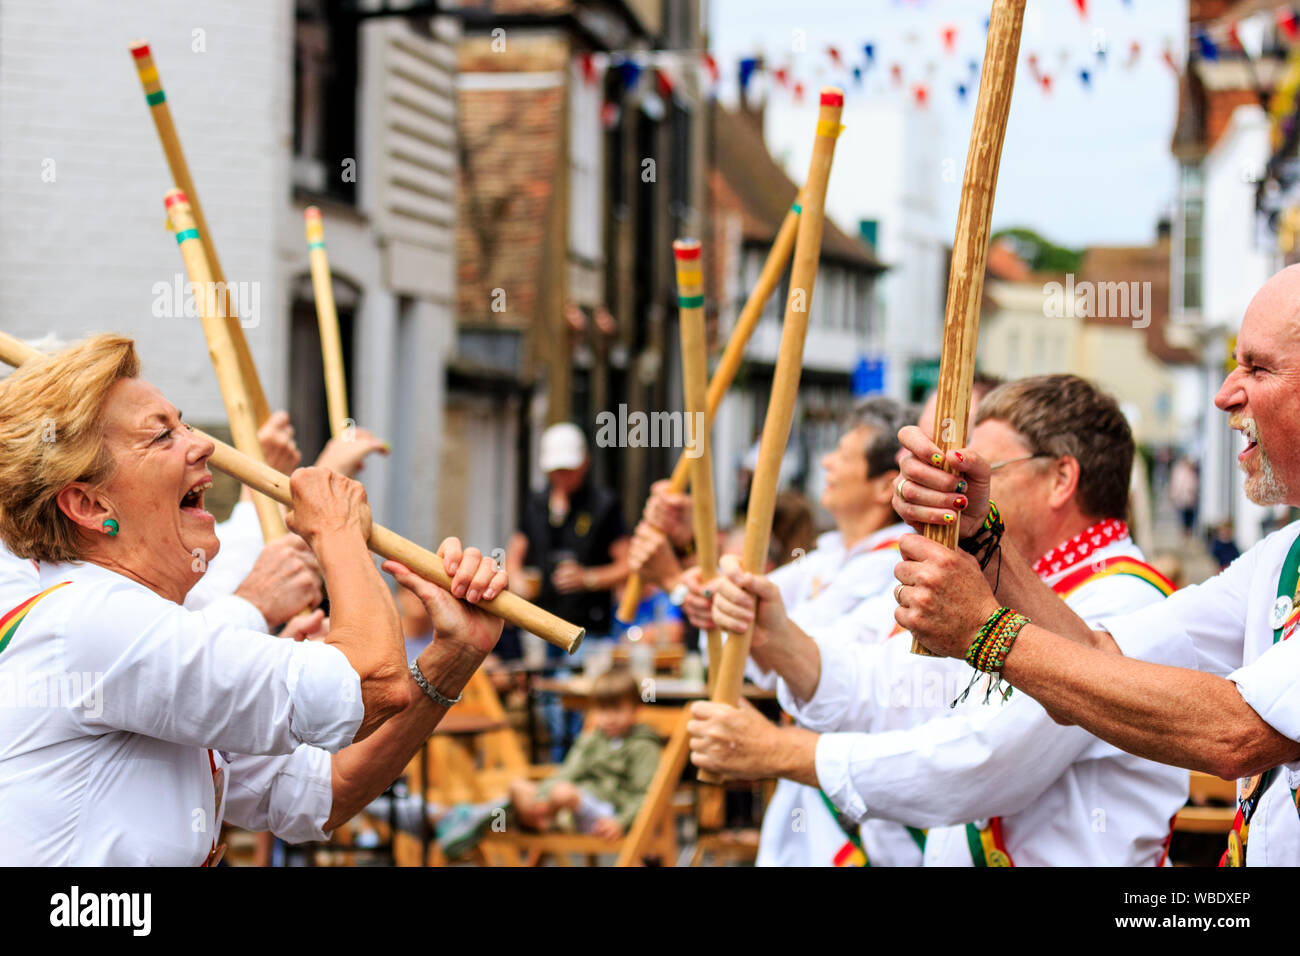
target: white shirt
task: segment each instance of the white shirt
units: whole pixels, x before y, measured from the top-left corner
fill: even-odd
[[[801,705],[785,687],[781,701],[798,709],[801,722],[819,731],[879,731],[822,733],[815,755],[820,786],[853,819],[885,818],[927,829],[925,865],[972,866],[965,824],[1000,816],[1006,849],[1016,865],[1153,865],[1161,859],[1173,815],[1186,803],[1188,773],[1124,753],[1077,726],[1059,726],[1034,699],[1017,690],[1006,703],[984,703],[984,676],[963,705],[911,729],[889,729],[899,685],[890,667],[913,667],[909,635],[899,634],[882,646],[831,645],[823,651],[821,678],[813,699]],[[1162,594],[1151,585],[1132,576],[1118,575],[1093,580],[1070,595],[1066,601],[1085,621],[1161,603]],[[908,677],[901,682],[903,704],[909,707],[919,693],[925,703],[941,689]],[[1122,555],[1141,559],[1141,552],[1126,538],[1093,552],[1098,559]],[[1188,655],[1171,652],[1144,658],[1185,667]],[[950,703],[973,673],[965,667],[966,679],[941,690]],[[1049,584],[1070,572],[1069,568],[1046,580]]]
[[[1274,646],[1270,616],[1286,554],[1300,532],[1300,522],[1295,522],[1266,537],[1217,575],[1204,583],[1179,590],[1158,608],[1100,622],[1127,656],[1150,660],[1150,653],[1183,653],[1189,660],[1183,665],[1234,680],[1244,701],[1266,722],[1284,737],[1300,741],[1300,640],[1294,637]],[[1291,798],[1290,787],[1300,788],[1300,762],[1284,765],[1273,777],[1249,824],[1246,859],[1247,865],[1300,866],[1300,816]]]
[[[911,529],[900,523],[876,532],[847,550],[838,531],[819,536],[816,549],[773,572],[769,579],[779,587],[789,618],[819,643],[838,639],[871,644],[885,640],[893,626],[892,604],[874,603],[874,613],[856,613],[884,594],[887,599],[894,585],[893,570],[900,557],[895,542]],[[816,789],[787,780],[779,780],[764,814],[757,859],[758,866],[829,866],[847,838]],[[873,866],[900,866],[920,864],[920,848],[903,827],[889,821],[872,821],[861,832],[864,848]],[[776,673],[759,671],[750,659],[749,677],[767,688],[776,687]]]
[[[223,818],[251,828],[271,828],[289,840],[321,839],[331,803],[329,755],[351,742],[363,717],[359,678],[339,649],[320,643],[268,639],[261,616],[244,601],[229,604],[244,615],[238,620],[182,608],[123,576],[93,564],[43,564],[37,586],[40,591],[70,581],[33,605],[0,657],[0,830],[0,865],[197,865],[205,860]],[[218,803],[212,763],[228,781],[223,806]]]
[[[213,610],[240,618],[246,611],[232,604],[234,592],[249,574],[263,547],[263,540],[254,505],[250,502],[238,502],[228,520],[217,524],[214,529],[221,544],[218,554],[211,559],[204,575],[186,597],[185,608],[200,610],[214,605]],[[0,541],[0,615],[38,592],[38,570],[34,562],[15,556]]]

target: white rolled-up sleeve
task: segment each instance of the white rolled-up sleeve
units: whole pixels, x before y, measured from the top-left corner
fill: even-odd
[[[268,830],[288,843],[301,843],[328,839],[329,835],[324,829],[332,809],[332,761],[329,752],[307,745],[302,745],[286,756],[255,756],[223,753],[229,768],[224,820],[237,826],[256,831]]]
[[[1183,588],[1162,601],[1122,615],[1097,617],[1094,626],[1109,632],[1125,656],[1148,661],[1174,662],[1223,677],[1241,666],[1244,658],[1245,624],[1252,580],[1256,572],[1259,551],[1257,547],[1248,551],[1217,575],[1200,584]]]
[[[883,666],[888,654],[889,642],[877,644],[861,644],[850,641],[818,641],[820,656],[820,674],[817,686],[812,697],[805,701],[798,698],[784,679],[777,681],[777,695],[782,708],[802,726],[820,732],[832,732],[845,729],[869,730],[876,721],[878,708],[888,705],[888,694],[877,694],[876,671]]]
[[[1235,683],[1243,699],[1261,718],[1278,732],[1289,739],[1300,741],[1300,640],[1294,638],[1275,644],[1253,662],[1232,672],[1227,678]]]
[[[98,713],[87,709],[79,718],[88,730],[124,730],[178,743],[250,755],[288,754],[304,743],[334,752],[352,742],[364,715],[359,677],[342,652],[324,643],[282,641],[204,612],[193,612],[134,586],[95,588],[64,604],[66,618],[59,630],[66,670],[91,675],[90,691],[103,703]]]
[[[1024,809],[1057,779],[1095,739],[1080,727],[1057,725],[1033,699],[1017,693],[1008,703],[968,706],[950,717],[933,719],[912,729],[869,733],[824,733],[818,741],[815,762],[820,787],[846,815],[859,822],[869,817],[886,819],[921,828],[955,825],[983,817],[1009,815]]]

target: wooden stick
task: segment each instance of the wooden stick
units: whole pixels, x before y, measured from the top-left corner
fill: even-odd
[[[820,254],[826,190],[840,123],[844,95],[840,89],[828,86],[821,91],[819,116],[794,255],[790,292],[770,399],[759,448],[759,456],[751,487],[742,560],[743,570],[760,575],[765,571],[781,465],[789,437],[799,385],[803,351]],[[711,700],[735,706],[739,701],[752,635],[748,632],[728,635]],[[715,783],[721,781],[715,776],[702,774],[700,779]]]
[[[222,298],[230,294],[223,284],[223,294],[219,295],[190,203],[183,191],[174,188],[167,193],[164,201],[190,282],[195,288],[195,298],[235,444],[243,453],[260,461],[265,461],[257,431],[257,425],[240,369],[237,351],[224,318],[228,313]],[[276,503],[263,495],[255,495],[254,500],[264,541],[269,542],[287,535],[287,527]]]
[[[703,282],[700,257],[701,243],[694,239],[676,240],[673,245],[676,267],[686,428],[685,432],[696,455],[682,457],[690,463],[694,533],[699,566],[703,581],[711,580],[717,572],[716,513],[712,475],[711,445],[707,417],[708,372],[707,367],[707,339],[703,306]],[[707,645],[709,660],[709,690],[713,688],[721,659],[722,643],[720,629],[712,628],[707,631]]]
[[[312,205],[304,211],[305,228],[323,360],[328,413],[332,437],[338,438],[344,434],[350,421],[348,410],[345,373],[338,317],[332,287],[331,273],[324,240],[321,211]]]
[[[144,40],[136,40],[129,45],[145,95],[171,174],[171,180],[188,196],[201,236],[201,241],[214,277],[225,288],[225,278],[180,142],[149,46]],[[238,316],[230,313],[224,319],[239,360],[240,373],[249,397],[257,425],[263,424],[270,415],[269,407]]]
[[[479,606],[571,653],[577,650],[585,634],[585,630],[533,605],[511,592],[504,592],[491,600],[480,602]],[[288,476],[218,440],[196,429],[196,434],[212,442],[215,450],[209,460],[212,466],[232,476],[244,484],[286,506],[293,506]],[[372,526],[368,544],[371,551],[383,557],[399,561],[421,576],[446,589],[451,585],[440,556],[377,524]],[[45,354],[12,336],[0,331],[0,361],[13,366],[20,366]]]
[[[963,184],[952,256],[937,395],[935,441],[945,453],[966,444],[984,280],[994,197],[1015,77],[1025,0],[993,0],[980,87]],[[958,545],[958,521],[949,524],[925,526],[924,535],[953,549]],[[912,652],[929,657],[930,652],[914,638]]]
[[[773,243],[758,279],[732,331],[731,335],[708,386],[706,427],[711,427],[722,399],[732,383],[742,361],[745,349],[768,301],[784,274],[794,246],[801,209],[799,196],[787,213]],[[639,573],[632,573],[628,577],[616,616],[623,623],[634,621],[643,586]],[[688,459],[681,455],[671,475],[670,491],[681,494],[687,489],[690,472]]]

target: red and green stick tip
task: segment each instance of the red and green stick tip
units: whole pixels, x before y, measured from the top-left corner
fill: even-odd
[[[674,256],[680,260],[690,260],[699,258],[701,246],[699,240],[691,239],[674,240],[673,246]]]
[[[843,106],[844,102],[843,91],[836,87],[825,87],[821,90],[820,97],[820,104],[830,106]]]
[[[321,211],[316,207],[312,206],[305,209],[304,215],[306,235],[309,249],[324,249],[323,223]]]
[[[190,217],[188,200],[184,192],[178,189],[173,189],[167,193],[164,199],[164,204],[170,214],[174,207],[184,207],[184,213],[186,217]],[[191,225],[186,228],[177,230],[175,234],[176,241],[178,245],[190,240],[196,240],[201,237],[198,230],[195,226]]]
[[[162,90],[158,72],[154,64],[149,46],[146,41],[140,40],[130,44],[130,51],[135,60],[138,74],[146,95],[146,101],[151,106],[156,106],[166,101],[165,92]]]

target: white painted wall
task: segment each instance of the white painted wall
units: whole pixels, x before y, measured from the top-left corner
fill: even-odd
[[[292,3],[287,0],[197,0],[183,4],[154,0],[127,4],[73,0],[7,0],[0,8],[0,327],[16,335],[37,337],[52,332],[64,340],[114,330],[136,338],[147,375],[194,421],[221,422],[225,415],[198,320],[152,315],[155,282],[171,285],[184,266],[165,225],[163,195],[173,186],[127,44],[138,37],[148,39],[228,280],[260,283],[260,325],[246,330],[270,401],[277,406],[285,399],[286,290],[276,257],[277,225],[286,206],[292,102]],[[43,181],[42,170],[53,169],[53,181]]]

